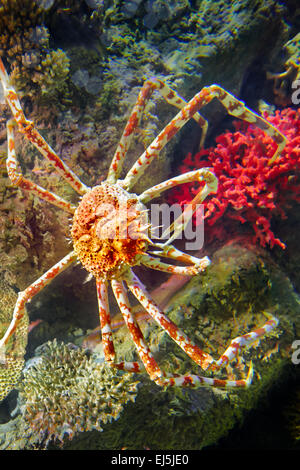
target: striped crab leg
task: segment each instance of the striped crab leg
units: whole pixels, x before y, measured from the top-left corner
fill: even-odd
[[[188,269],[185,271],[184,267],[169,265],[162,263],[154,257],[150,255],[151,262],[147,264],[146,255],[141,258],[141,263],[147,265],[151,268],[173,273],[185,275],[196,275],[201,272],[205,270],[210,264],[210,259],[206,256],[202,258],[198,258],[183,252],[171,245],[167,245],[163,244],[155,243],[154,246],[160,249],[156,251],[151,251],[151,255],[170,258],[180,262],[192,264],[192,274],[190,274],[190,270]],[[187,268],[191,268],[189,265]],[[182,268],[181,270],[177,268]]]
[[[203,201],[208,194],[216,192],[218,185],[218,181],[216,177],[212,171],[208,168],[202,168],[197,170],[191,171],[177,176],[156,185],[146,190],[138,196],[138,199],[144,204],[154,199],[159,197],[164,191],[174,188],[174,187],[182,184],[196,182],[201,183],[205,183],[206,190],[202,192],[201,200]]]
[[[142,175],[147,167],[153,159],[157,157],[160,152],[164,147],[177,133],[194,115],[202,107],[208,104],[212,99],[217,98],[224,106],[227,110],[229,114],[253,124],[261,128],[274,139],[278,146],[276,151],[270,160],[269,165],[273,162],[284,148],[286,141],[285,136],[278,131],[273,125],[246,107],[244,103],[236,98],[231,94],[218,85],[213,85],[205,87],[190,100],[181,110],[160,133],[148,147],[128,172],[123,182],[124,189],[130,189]]]
[[[165,315],[151,298],[139,280],[132,271],[127,273],[126,282],[130,290],[150,315],[168,334],[186,353],[190,357],[203,369],[206,370],[209,365],[213,362],[212,356],[202,350],[188,338],[186,334],[182,331]]]
[[[17,160],[16,156],[14,139],[13,130],[16,124],[14,120],[9,120],[7,123],[7,133],[8,151],[8,155],[6,161],[8,175],[12,183],[17,186],[25,190],[30,191],[37,195],[40,198],[72,214],[74,214],[76,207],[67,201],[66,201],[57,195],[45,189],[33,182],[23,177],[23,175],[17,171]]]
[[[193,264],[197,266],[199,263],[203,263],[200,270],[204,269],[210,264],[210,260],[207,256],[202,258],[201,259],[188,254],[178,249],[171,245],[167,245],[158,243],[152,245],[160,249],[156,251],[151,251],[151,255],[155,255],[170,258],[184,263],[188,263]]]
[[[156,381],[157,384],[163,386],[170,386],[185,387],[196,388],[202,386],[210,386],[224,388],[230,388],[237,387],[246,388],[250,386],[253,378],[253,367],[251,362],[250,364],[248,373],[246,378],[237,380],[221,379],[212,378],[193,374],[189,374],[185,375],[168,377],[166,376]]]
[[[163,374],[153,356],[144,338],[140,328],[133,315],[130,306],[129,302],[123,283],[119,281],[112,280],[111,284],[112,284],[113,291],[126,325],[134,342],[137,349],[139,355],[143,363],[145,368],[149,375],[151,379],[155,381],[163,375]]]
[[[111,183],[115,183],[120,175],[125,157],[133,137],[135,131],[139,125],[143,113],[146,105],[155,90],[158,90],[164,99],[170,104],[180,109],[181,109],[188,103],[167,85],[159,79],[152,77],[144,83],[140,91],[135,105],[128,120],[113,158],[108,172],[107,181]],[[193,117],[202,128],[201,142],[204,142],[207,129],[207,122],[199,113],[195,113]]]
[[[162,371],[155,360],[131,311],[127,295],[122,282],[113,280],[112,283],[112,287],[117,301],[124,319],[144,366],[150,377],[154,382],[161,386],[197,387],[203,385],[223,387],[245,387],[250,385],[253,372],[251,365],[246,379],[244,379],[235,381],[210,378],[196,375],[175,376],[169,376]],[[125,362],[124,365],[123,370],[131,370],[125,368]],[[135,372],[139,372],[141,370],[136,369]]]
[[[279,322],[277,318],[267,313],[264,313],[268,319],[266,323],[262,326],[255,330],[232,340],[229,346],[219,359],[212,364],[209,368],[213,370],[218,369],[225,365],[237,356],[242,347],[249,346],[258,340],[263,336],[271,331],[277,326]]]
[[[0,340],[0,361],[4,360],[5,363],[5,347],[11,337],[15,331],[22,317],[24,316],[26,303],[31,301],[33,297],[37,294],[59,274],[67,268],[77,259],[74,251],[72,251],[52,267],[38,279],[23,291],[19,292],[17,301],[14,310],[12,319],[10,324],[4,335]]]
[[[26,119],[16,92],[10,83],[9,77],[6,71],[1,58],[0,59],[0,78],[4,91],[4,95],[11,110],[20,132],[24,134],[27,139],[32,142],[41,153],[53,166],[60,175],[72,186],[74,190],[80,194],[85,194],[89,189],[58,156],[41,135],[34,127],[34,124],[30,121]]]
[[[278,321],[276,318],[269,315],[269,319],[263,326],[252,332],[234,339],[219,360],[215,361],[211,356],[203,351],[196,345],[162,312],[149,295],[135,275],[132,273],[126,280],[128,287],[150,315],[186,353],[192,360],[205,370],[217,370],[224,365],[236,357],[242,347],[248,346],[270,331],[277,325]],[[251,383],[253,375],[253,368],[251,363],[246,379],[234,380],[208,378],[196,375],[190,375],[175,377],[165,377],[156,381],[161,385],[166,385],[189,386],[210,385],[220,387],[247,387]]]
[[[218,181],[216,177],[209,168],[202,168],[202,169],[191,171],[165,181],[145,191],[139,196],[139,199],[143,204],[155,198],[160,196],[162,192],[181,184],[194,182],[205,183],[190,203],[185,207],[183,212],[177,218],[163,233],[160,237],[163,239],[172,232],[173,232],[165,244],[165,245],[169,244],[177,238],[185,228],[199,206],[209,194],[217,192],[218,185]]]
[[[98,301],[99,315],[101,331],[103,350],[105,358],[105,361],[113,367],[131,372],[140,372],[140,366],[138,362],[127,362],[123,361],[118,363],[115,362],[116,356],[113,341],[113,337],[111,325],[111,320],[109,310],[108,296],[107,287],[107,283],[100,280],[96,280],[97,295]],[[119,296],[117,299],[119,303]],[[114,281],[112,281],[113,286]]]

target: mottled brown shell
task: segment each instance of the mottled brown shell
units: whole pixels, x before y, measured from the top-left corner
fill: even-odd
[[[137,195],[129,193],[119,186],[103,183],[93,188],[83,196],[81,201],[74,214],[71,232],[75,251],[83,266],[98,279],[116,279],[130,266],[137,265],[140,254],[144,253],[147,247],[148,227],[148,220],[144,205],[138,201]]]

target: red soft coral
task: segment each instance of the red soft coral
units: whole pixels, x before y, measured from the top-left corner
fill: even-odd
[[[215,148],[203,149],[192,157],[189,153],[180,169],[182,173],[194,169],[211,166],[219,181],[218,193],[204,201],[206,222],[210,226],[214,225],[215,233],[223,229],[217,226],[223,216],[243,222],[250,222],[255,232],[254,241],[259,241],[262,246],[268,244],[272,247],[276,245],[286,247],[274,234],[271,229],[271,218],[278,213],[282,218],[286,217],[285,210],[292,200],[300,202],[300,185],[299,181],[300,159],[300,112],[288,107],[272,116],[265,113],[264,117],[284,134],[287,138],[287,143],[281,155],[271,165],[267,165],[276,149],[276,144],[273,139],[258,128],[243,122],[234,122],[236,133],[227,132],[217,137]],[[199,190],[197,186],[188,184],[174,189],[169,201],[184,204],[189,202]]]

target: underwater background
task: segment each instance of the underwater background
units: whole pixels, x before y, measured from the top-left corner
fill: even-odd
[[[133,188],[137,194],[171,177],[202,168],[211,168],[219,182],[218,191],[204,199],[204,246],[191,255],[210,258],[211,263],[198,277],[164,273],[139,266],[133,268],[157,304],[199,346],[217,359],[236,337],[247,334],[265,324],[265,313],[277,316],[280,324],[218,373],[204,372],[163,332],[137,302],[132,306],[145,338],[158,363],[170,374],[192,373],[233,380],[245,378],[251,361],[255,370],[252,384],[247,388],[163,388],[152,382],[146,373],[136,374],[117,372],[104,364],[95,282],[78,263],[63,272],[30,302],[9,346],[7,361],[0,361],[0,449],[175,449],[179,450],[250,449],[300,449],[300,278],[299,274],[300,186],[300,9],[297,0],[286,1],[260,0],[229,1],[225,0],[0,0],[0,55],[27,116],[61,158],[88,187],[103,183],[113,156],[143,83],[152,76],[162,81],[187,101],[204,88],[216,83],[266,119],[286,137],[286,145],[277,160],[269,164],[277,145],[268,133],[231,115],[216,99],[200,110],[208,124],[206,134],[203,126],[191,119],[170,141]],[[24,290],[70,251],[70,215],[11,184],[6,168],[7,148],[6,122],[12,115],[0,90],[0,339],[4,334],[11,319],[19,291]],[[21,133],[16,133],[15,142],[20,169],[25,177],[76,205],[77,195]],[[158,93],[152,94],[124,161],[123,176],[178,111]],[[109,297],[116,353],[119,360],[137,360],[136,350],[111,293]],[[200,191],[198,184],[185,184],[162,194],[161,203],[185,205]],[[176,245],[185,252],[185,240],[179,240]]]

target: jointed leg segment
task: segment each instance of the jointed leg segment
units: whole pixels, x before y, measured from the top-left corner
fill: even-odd
[[[67,201],[66,201],[57,195],[45,189],[33,182],[25,178],[24,178],[22,174],[18,172],[17,167],[17,160],[15,151],[15,147],[13,131],[16,124],[12,119],[7,122],[7,131],[8,153],[6,163],[8,175],[12,183],[17,186],[25,190],[30,191],[37,195],[40,198],[72,214],[74,214],[76,207]]]
[[[113,338],[111,326],[111,320],[109,310],[107,287],[106,282],[96,280],[99,314],[100,324],[101,328],[102,342],[105,359],[105,361],[113,367],[131,372],[140,372],[140,366],[138,362],[128,362],[124,361],[117,363],[116,360],[116,356],[113,342]],[[122,290],[118,283],[111,282],[117,300],[120,306],[121,311],[127,321],[127,312],[123,310],[126,309],[126,303],[122,296]]]
[[[249,333],[234,339],[224,353],[215,361],[212,356],[202,350],[185,335],[182,330],[175,325],[159,308],[150,297],[136,276],[132,273],[126,280],[128,287],[150,315],[186,353],[197,364],[204,370],[209,370],[216,371],[236,357],[242,348],[250,345],[262,336],[270,331],[277,325],[278,321],[275,317],[268,315],[269,319],[263,326]],[[190,374],[183,376],[169,376],[161,371],[161,375],[155,381],[160,385],[166,385],[189,386],[196,387],[202,385],[210,385],[218,387],[245,387],[251,384],[253,373],[253,368],[251,363],[249,369],[246,379],[235,380],[219,379]]]
[[[139,355],[143,363],[146,370],[150,376],[151,380],[155,380],[162,376],[162,373],[153,356],[144,338],[139,326],[134,317],[131,311],[128,299],[123,283],[119,281],[113,280],[112,285],[113,291],[126,325],[134,342],[137,349]],[[138,369],[138,363],[133,363],[137,371]]]
[[[161,237],[163,240],[168,235],[168,240],[165,245],[172,243],[180,234],[185,228],[195,212],[198,208],[198,207],[210,193],[214,193],[217,191],[218,181],[214,174],[207,168],[202,168],[202,169],[191,171],[163,182],[145,191],[139,196],[139,200],[143,203],[145,203],[160,196],[162,192],[181,184],[195,182],[204,183],[204,185],[190,203],[184,209],[184,210],[172,224],[167,228],[166,228]]]
[[[184,99],[179,96],[178,93],[173,90],[167,85],[159,79],[153,77],[145,82],[139,94],[135,105],[131,113],[116,151],[109,169],[107,181],[111,183],[115,183],[120,175],[122,168],[124,159],[130,145],[134,132],[138,127],[144,110],[146,105],[154,91],[158,90],[168,103],[180,109],[182,109],[187,103]],[[199,113],[195,113],[193,117],[196,122],[202,127],[202,133],[201,142],[204,142],[207,129],[207,122]]]
[[[196,345],[190,341],[188,337],[163,313],[151,298],[135,275],[132,273],[126,280],[127,285],[137,299],[151,316],[168,334],[196,363],[205,370],[214,359],[208,354],[204,352]]]
[[[185,263],[189,263],[199,267],[199,271],[204,270],[208,265],[209,267],[210,262],[209,258],[206,256],[201,259],[188,254],[183,252],[171,245],[167,245],[158,243],[155,243],[154,246],[160,249],[156,251],[151,251],[151,254],[172,259]]]
[[[32,298],[38,293],[58,275],[62,272],[73,263],[76,259],[76,255],[73,250],[66,256],[62,259],[28,287],[23,291],[19,293],[17,301],[14,310],[12,319],[10,324],[5,334],[0,340],[0,355],[5,356],[5,346],[15,331],[17,327],[19,322],[24,315],[26,303],[31,301]]]
[[[272,163],[285,144],[285,138],[269,123],[251,111],[240,101],[217,85],[204,88],[187,103],[174,91],[158,79],[153,78],[147,81],[141,90],[125,129],[109,170],[107,182],[112,184],[117,183],[129,190],[143,173],[148,165],[187,121],[192,118],[202,127],[202,143],[207,129],[207,122],[197,111],[216,97],[224,105],[230,114],[263,128],[278,144],[277,152],[268,163]],[[168,180],[142,193],[139,197],[140,202],[145,203],[159,196],[163,191],[183,183],[197,181],[204,184],[196,196],[169,228],[173,233],[166,243],[151,243],[153,251],[146,255],[140,255],[136,262],[157,270],[186,275],[195,275],[207,267],[210,260],[206,257],[199,259],[181,252],[170,244],[184,229],[197,208],[207,195],[217,190],[217,179],[209,169],[202,168]],[[7,125],[8,148],[7,169],[12,182],[23,189],[32,191],[41,198],[72,214],[76,211],[73,205],[25,178],[18,171],[13,132],[15,125],[25,135],[73,188],[80,194],[85,194],[89,189],[60,159],[30,122],[26,118],[0,58],[0,79],[3,85],[4,93],[14,117]],[[270,316],[268,321],[260,328],[234,339],[216,362],[211,355],[202,350],[178,327],[169,318],[155,303],[148,294],[142,284],[128,266],[125,276],[125,281],[129,289],[150,315],[201,369],[214,371],[221,368],[237,356],[242,347],[248,346],[275,327],[278,319]],[[131,310],[126,291],[122,281],[117,278],[111,280],[112,288],[125,322],[136,347],[141,360],[151,379],[161,386],[173,385],[194,387],[202,384],[225,387],[248,386],[252,381],[253,370],[251,364],[246,379],[230,381],[204,377],[192,374],[181,376],[167,374],[162,371],[155,360],[144,338],[141,330]],[[179,108],[179,112],[145,151],[128,173],[123,181],[118,181],[124,158],[129,147],[134,131],[138,126],[147,102],[154,90],[158,90],[167,102]],[[20,292],[15,307],[12,320],[6,332],[0,341],[0,361],[5,355],[6,345],[16,329],[25,311],[25,305],[53,279],[76,260],[76,252],[71,252],[22,292]],[[96,283],[103,348],[106,362],[119,369],[135,372],[141,371],[140,362],[117,362],[114,347],[108,301],[107,282],[97,278]],[[189,264],[190,266],[171,265],[156,259],[156,255]]]
[[[27,120],[24,114],[18,97],[13,87],[11,86],[10,81],[1,58],[0,59],[0,79],[2,83],[5,97],[11,110],[20,132],[24,134],[27,139],[32,142],[35,146],[42,154],[53,166],[62,177],[80,194],[85,194],[89,188],[83,183],[80,180],[70,168],[61,160],[36,129],[31,121]]]
[[[149,255],[145,255],[141,257],[141,264],[142,264],[152,269],[158,270],[169,273],[182,275],[193,276],[198,274],[206,268],[210,263],[209,259],[206,257],[200,260],[199,258],[197,265],[193,264],[192,266],[182,266],[172,265],[165,263],[154,257]]]
[[[212,99],[217,98],[224,106],[230,114],[238,118],[254,124],[261,128],[277,142],[278,146],[277,150],[269,162],[270,165],[277,157],[284,147],[286,142],[286,137],[267,121],[247,108],[244,104],[224,89],[217,85],[213,85],[204,88],[189,101],[161,132],[158,136],[149,146],[133,166],[124,179],[123,184],[126,189],[130,189],[142,175],[146,168],[164,147],[191,118],[198,112],[200,108],[208,104]]]
[[[253,331],[232,340],[229,347],[226,350],[220,357],[211,367],[212,369],[221,367],[226,364],[230,361],[237,356],[241,348],[245,347],[250,345],[266,334],[271,331],[277,326],[278,322],[277,318],[268,314],[264,314],[269,318],[265,324],[261,327]]]
[[[205,192],[202,192],[202,199],[203,201],[208,194],[216,192],[218,187],[218,180],[209,168],[202,168],[197,170],[196,170],[185,173],[172,178],[152,187],[152,188],[145,190],[142,194],[138,196],[139,200],[144,204],[154,199],[159,197],[165,191],[173,188],[179,185],[187,183],[197,182],[201,183],[205,183]]]
[[[197,387],[203,385],[207,385],[221,387],[247,387],[251,382],[253,373],[253,369],[251,363],[246,379],[234,380],[236,381],[205,377],[193,374],[183,375],[169,375],[162,371],[155,360],[131,311],[127,296],[122,282],[112,281],[113,290],[126,324],[137,349],[139,355],[151,379],[161,386],[182,386]],[[176,330],[176,334],[180,339],[176,340],[173,334],[166,330],[170,335],[185,351],[189,356],[197,355],[199,364],[203,368],[207,368],[208,365],[213,363],[213,358],[208,354],[202,351],[188,339],[180,329],[170,322],[164,314],[162,314],[165,320]],[[114,365],[124,370],[128,370],[136,372],[140,372],[140,368],[138,363],[119,363]],[[129,287],[142,304],[142,299],[139,292],[135,290],[139,283],[138,279],[134,276],[133,284]],[[148,298],[156,308],[159,309],[150,298]],[[186,343],[184,349],[182,343],[184,339]],[[146,292],[142,290],[142,293],[146,294]]]

